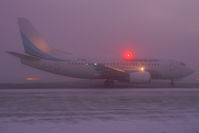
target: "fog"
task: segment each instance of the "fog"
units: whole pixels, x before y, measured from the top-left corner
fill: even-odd
[[[12,51],[23,52],[23,48],[17,24],[17,17],[24,17],[29,19],[46,39],[52,47],[79,55],[102,57],[120,57],[122,52],[126,49],[134,49],[136,58],[165,58],[178,60],[184,62],[195,70],[195,73],[188,79],[193,81],[199,72],[198,54],[199,44],[199,18],[198,14],[199,10],[198,6],[199,2],[198,0],[133,0],[60,0],[19,0],[15,1],[11,0],[1,0],[0,3],[0,56],[1,63],[0,76],[0,82],[24,82],[25,77],[39,77],[44,80],[49,81],[54,81],[65,80],[63,76],[58,76],[30,68],[19,63],[20,62],[11,56],[5,53],[5,51]]]

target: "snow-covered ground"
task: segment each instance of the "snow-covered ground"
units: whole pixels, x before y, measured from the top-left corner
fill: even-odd
[[[164,120],[160,121],[151,119],[142,120],[136,119],[135,120],[127,121],[100,121],[96,120],[90,121],[83,121],[79,123],[75,123],[59,122],[43,122],[31,123],[27,122],[21,123],[14,122],[1,124],[0,129],[1,133],[197,133],[199,132],[199,128],[198,126],[199,120],[197,119],[174,120]]]
[[[104,89],[66,89],[68,90],[60,89],[54,89],[22,90],[0,90],[0,133],[133,133],[199,133],[199,89],[171,89],[118,89],[117,90],[111,89],[108,90]]]

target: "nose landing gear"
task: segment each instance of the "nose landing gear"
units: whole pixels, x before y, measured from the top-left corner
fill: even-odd
[[[104,83],[104,87],[113,87],[114,85],[114,80],[105,80]]]

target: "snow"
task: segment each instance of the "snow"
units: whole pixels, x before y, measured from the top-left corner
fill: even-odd
[[[83,89],[69,90],[50,90],[46,89],[42,90],[0,90],[0,133],[199,133],[199,89],[188,89],[136,89],[102,90],[98,89],[94,90],[90,89],[82,90]]]

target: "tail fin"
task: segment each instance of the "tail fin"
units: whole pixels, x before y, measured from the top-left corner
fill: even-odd
[[[34,27],[30,21],[29,21],[25,18],[18,18],[18,21],[20,32],[22,39],[25,52],[26,53],[30,55],[46,59],[51,60],[62,61],[64,60],[55,57],[49,54],[52,52],[52,49],[50,48],[45,40],[40,34]]]

